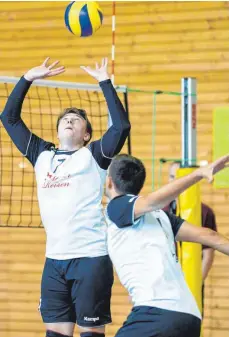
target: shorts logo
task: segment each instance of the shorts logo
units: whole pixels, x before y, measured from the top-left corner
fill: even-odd
[[[92,317],[84,317],[84,320],[87,321],[91,321],[95,322],[99,320],[99,317],[94,317],[96,318]]]

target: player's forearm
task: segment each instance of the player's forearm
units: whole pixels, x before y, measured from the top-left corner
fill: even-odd
[[[227,255],[229,255],[229,239],[221,234],[210,229],[201,227],[197,227],[190,224],[186,225],[186,230],[184,231],[185,227],[185,223],[184,223],[177,235],[176,238],[178,241],[182,241],[198,243],[218,251]]]
[[[146,197],[150,210],[154,210],[163,208],[176,198],[184,191],[191,186],[198,182],[202,179],[202,176],[199,170],[197,170],[192,173],[186,176],[173,181],[170,183],[164,186],[158,190],[150,194]]]
[[[203,244],[216,250],[224,254],[229,255],[229,239],[224,236],[223,235],[211,230],[208,230],[212,233],[210,233],[203,238]]]
[[[23,76],[16,85],[10,95],[8,99],[5,107],[1,115],[1,120],[6,128],[8,123],[9,124],[13,125],[19,121],[21,117],[21,111],[24,99],[31,85],[31,82],[27,81]]]
[[[126,112],[110,80],[110,78],[99,83],[105,97],[109,111],[112,121],[112,127],[116,129],[119,132],[125,132],[126,130],[130,131],[130,123]]]
[[[129,134],[131,128],[126,111],[125,111],[121,102],[110,80],[106,80],[99,83],[103,91],[104,96],[105,96],[112,121],[112,125],[102,138],[102,150],[104,155],[110,158],[114,157],[114,156],[120,152]]]
[[[14,143],[22,154],[26,156],[28,146],[31,136],[31,132],[26,126],[21,118],[21,112],[23,101],[30,87],[31,83],[27,81],[22,77],[16,85],[9,97],[5,107],[0,117],[3,124],[7,132]]]

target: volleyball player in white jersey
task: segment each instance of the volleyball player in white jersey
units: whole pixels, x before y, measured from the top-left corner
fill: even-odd
[[[75,323],[79,324],[82,337],[105,337],[105,325],[111,322],[110,307],[111,290],[113,282],[113,271],[112,264],[108,255],[106,241],[106,227],[102,211],[101,202],[107,169],[113,156],[119,153],[129,133],[130,125],[127,115],[112,85],[107,72],[107,59],[103,59],[101,67],[96,64],[95,70],[88,67],[81,67],[98,81],[105,97],[113,124],[100,140],[91,142],[87,147],[92,135],[92,128],[84,110],[71,107],[65,110],[58,119],[57,128],[59,143],[59,148],[33,134],[26,126],[21,117],[22,104],[32,82],[37,79],[58,75],[64,71],[64,67],[55,68],[57,61],[48,67],[48,58],[42,65],[31,69],[17,83],[9,98],[1,117],[2,122],[11,138],[20,151],[34,166],[37,181],[38,197],[42,221],[47,235],[46,260],[42,278],[40,311],[47,330],[46,337],[68,337],[73,336]]]
[[[116,337],[200,337],[201,315],[194,298],[186,283],[179,263],[176,256],[174,240],[195,242],[209,246],[229,256],[229,240],[218,233],[209,229],[192,225],[180,218],[160,210],[164,206],[174,199],[187,188],[205,177],[211,182],[213,173],[214,174],[228,165],[229,155],[222,158],[205,168],[201,168],[187,176],[174,181],[145,197],[139,197],[138,195],[143,186],[145,178],[145,169],[141,161],[136,158],[125,155],[120,155],[113,159],[108,171],[108,176],[106,180],[106,193],[111,200],[107,206],[108,224],[108,249],[110,256],[121,282],[128,291],[134,306],[126,321],[117,333]]]

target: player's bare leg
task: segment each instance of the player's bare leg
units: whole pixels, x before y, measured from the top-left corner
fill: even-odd
[[[80,332],[80,336],[83,337],[105,337],[105,326],[100,326],[102,327],[87,328],[79,327]]]
[[[65,337],[71,337],[73,336],[75,324],[70,322],[62,322],[60,323],[45,323],[45,325],[47,333],[46,337],[60,337],[57,335],[54,334],[57,333]]]

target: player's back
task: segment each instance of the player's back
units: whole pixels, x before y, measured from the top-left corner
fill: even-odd
[[[121,282],[127,289],[135,306],[143,305],[184,312],[200,317],[200,313],[193,297],[186,283],[179,263],[177,260],[175,248],[174,235],[168,216],[162,211],[150,212],[135,221],[134,225],[123,228],[119,228],[114,222],[108,220],[108,251]]]

